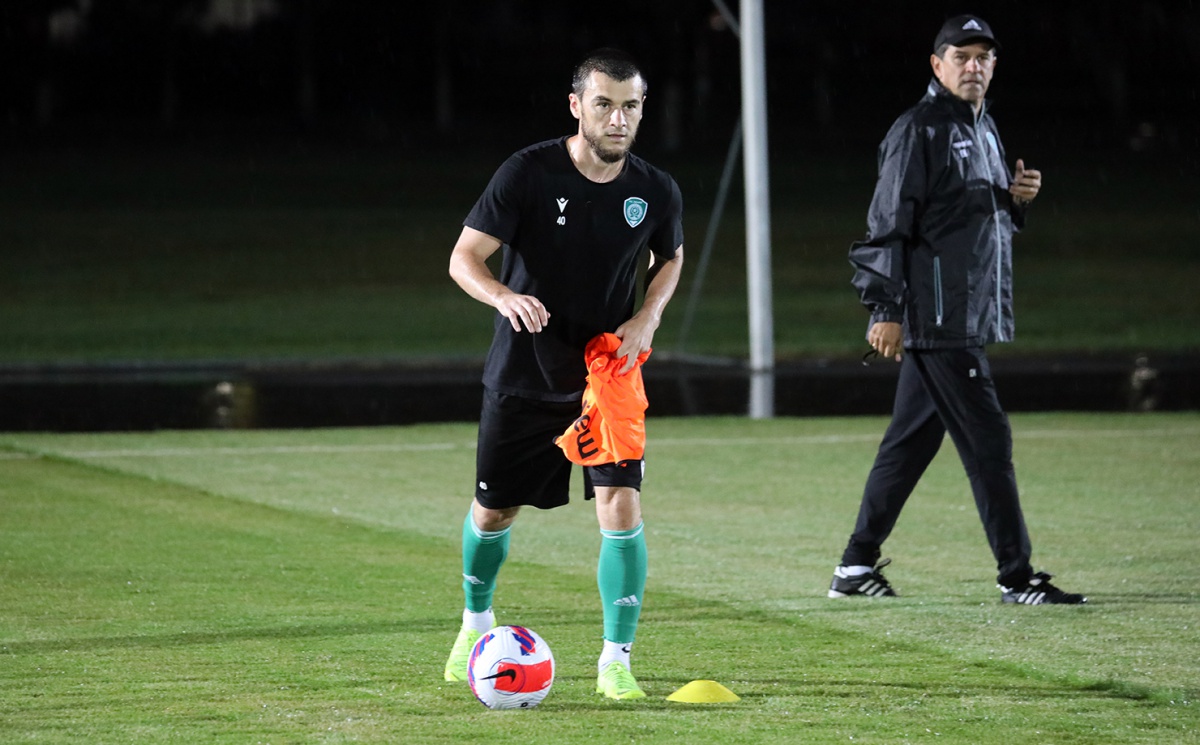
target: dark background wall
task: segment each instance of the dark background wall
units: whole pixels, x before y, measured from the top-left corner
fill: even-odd
[[[433,3],[333,0],[6,0],[0,6],[0,123],[9,147],[53,146],[63,139],[214,133],[229,137],[327,137],[405,145],[438,146],[480,141],[506,152],[532,138],[561,132],[570,66],[589,48],[609,44],[628,48],[643,60],[659,108],[655,145],[671,149],[727,142],[739,103],[738,42],[710,0],[664,0],[586,4],[546,0],[443,0]],[[967,10],[985,15],[1004,44],[992,95],[1002,103],[1006,128],[1026,127],[1063,146],[1196,151],[1197,73],[1200,69],[1200,6],[1191,0],[1130,2],[1095,1],[865,2],[766,0],[767,54],[773,144],[800,138],[861,136],[875,139],[897,111],[920,95],[933,36],[945,16]]]
[[[586,51],[605,44],[627,48],[642,60],[651,88],[638,152],[685,167],[690,214],[702,226],[740,108],[739,41],[712,0],[614,0],[608,3],[520,0],[0,0],[0,223],[0,287],[15,309],[28,297],[80,326],[79,348],[52,349],[54,359],[83,355],[98,336],[129,337],[88,318],[106,307],[103,287],[171,302],[170,277],[203,266],[208,277],[239,270],[277,290],[291,276],[314,278],[336,252],[311,239],[293,256],[272,227],[249,230],[237,251],[196,205],[248,211],[236,225],[282,225],[253,210],[266,205],[302,215],[330,204],[380,210],[421,191],[413,212],[374,214],[390,234],[400,228],[436,253],[427,276],[405,283],[379,265],[414,265],[413,249],[396,262],[379,249],[360,289],[390,288],[399,300],[417,281],[453,292],[443,267],[459,221],[494,166],[518,147],[574,129],[566,105],[571,68]],[[1196,302],[1178,297],[1164,307],[1162,283],[1191,287],[1198,228],[1200,1],[983,0],[976,2],[765,0],[773,205],[777,218],[779,298],[823,297],[820,277],[837,275],[827,302],[782,307],[779,325],[836,326],[835,308],[858,313],[845,278],[844,247],[862,226],[875,146],[893,119],[924,92],[933,37],[946,16],[970,11],[988,18],[1003,46],[990,96],[1010,154],[1047,169],[1053,188],[1040,205],[1039,245],[1024,261],[1023,339],[1062,339],[1058,352],[1109,351],[1102,360],[1048,357],[1033,368],[1007,366],[1009,408],[1196,408]],[[217,362],[141,367],[88,358],[82,369],[40,366],[38,358],[0,368],[0,428],[89,428],[230,425],[245,408],[260,425],[394,423],[448,416],[471,418],[477,410],[478,371],[283,366],[251,369],[222,349]],[[809,355],[781,371],[780,414],[886,412],[894,369],[862,368],[856,359],[830,367]],[[675,369],[667,364],[652,371],[659,413],[723,413],[744,411],[744,370]],[[468,162],[480,164],[436,216],[422,211],[440,199],[430,168],[452,169]],[[324,226],[338,252],[373,235],[334,227],[357,218],[337,213],[326,221],[295,221],[302,232]],[[202,233],[193,245],[158,219],[160,206]],[[234,293],[216,284],[211,304],[181,292],[183,306],[200,314]],[[1119,223],[1129,225],[1098,263],[1097,232]],[[96,271],[76,309],[71,284],[58,276],[61,262],[67,279]],[[76,227],[47,242],[40,226],[69,216]],[[149,332],[136,360],[154,362],[162,340]],[[1068,288],[1092,304],[1082,310],[1053,304]],[[213,246],[229,267],[214,272],[196,258]],[[255,166],[257,153],[284,154],[265,177]],[[844,335],[848,349],[862,353],[858,315]],[[742,336],[741,302],[721,317]],[[404,343],[384,336],[384,357],[393,360]],[[53,312],[35,321],[61,332]],[[184,339],[200,333],[184,324],[173,331]],[[210,156],[221,165],[210,171],[196,165]],[[481,340],[459,351],[482,356]],[[96,232],[114,245],[77,238]],[[143,227],[126,215],[156,217]],[[303,291],[279,301],[302,302]]]

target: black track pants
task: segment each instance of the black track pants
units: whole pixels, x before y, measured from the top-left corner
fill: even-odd
[[[925,351],[908,351],[902,361],[891,422],[882,441],[864,491],[856,526],[842,559],[843,565],[873,565],[880,556],[880,547],[892,531],[908,497],[940,447],[945,433],[949,432],[969,478],[976,505],[998,567],[998,583],[1011,587],[1024,584],[1031,574],[1031,547],[1020,504],[1012,461],[1012,438],[1008,419],[1000,405],[984,348]]]

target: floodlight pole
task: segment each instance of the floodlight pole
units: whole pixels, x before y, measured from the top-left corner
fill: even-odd
[[[774,417],[774,363],[771,264],[769,178],[767,154],[767,118],[765,72],[765,38],[762,0],[744,0],[740,3],[742,118],[744,125],[744,167],[747,255],[747,282],[750,342],[750,388],[749,415],[753,420]]]

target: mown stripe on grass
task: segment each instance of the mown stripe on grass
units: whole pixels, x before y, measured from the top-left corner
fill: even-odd
[[[474,443],[427,443],[419,444],[339,445],[254,446],[246,447],[200,447],[178,448],[68,450],[47,449],[24,452],[0,453],[0,460],[18,460],[52,455],[69,459],[144,458],[193,457],[289,454],[334,454],[343,453],[354,454],[376,452],[417,452],[442,451],[474,447]]]

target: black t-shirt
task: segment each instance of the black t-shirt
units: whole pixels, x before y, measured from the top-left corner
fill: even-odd
[[[497,312],[494,337],[485,366],[483,383],[497,392],[550,401],[566,401],[578,398],[586,384],[585,346],[596,334],[613,331],[634,314],[638,267],[648,249],[665,261],[671,259],[682,242],[682,198],[677,184],[667,173],[629,153],[620,176],[608,183],[594,183],[582,175],[571,160],[566,137],[533,145],[511,156],[498,170],[463,224],[503,242],[503,261],[499,280],[514,292],[539,298],[550,314],[549,324],[540,333],[514,332],[509,321]]]

